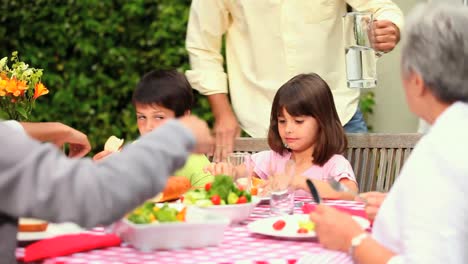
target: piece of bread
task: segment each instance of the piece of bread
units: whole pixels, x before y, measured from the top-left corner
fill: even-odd
[[[122,146],[124,142],[124,140],[122,139],[120,139],[115,136],[110,136],[105,143],[104,148],[104,150],[112,152],[118,152]]]
[[[160,194],[154,198],[152,200],[156,202],[162,202],[174,200],[178,199],[184,194],[192,188],[190,181],[186,177],[182,176],[172,176],[170,177],[169,177],[165,188],[161,194]]]
[[[253,187],[258,187],[262,186],[265,182],[263,179],[256,177],[252,177],[252,183]]]
[[[20,218],[19,221],[18,228],[19,232],[41,232],[46,230],[48,225],[48,222],[43,220],[31,218]]]

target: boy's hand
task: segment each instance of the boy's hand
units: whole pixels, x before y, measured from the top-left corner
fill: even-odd
[[[194,148],[193,152],[198,153],[207,153],[211,150],[213,146],[214,140],[208,127],[206,122],[193,115],[189,115],[191,116],[186,116],[179,118],[179,122],[187,128],[192,132],[195,138],[196,142],[195,148]]]
[[[93,160],[95,161],[99,161],[105,158],[114,152],[112,151],[104,150],[100,152],[93,156]]]

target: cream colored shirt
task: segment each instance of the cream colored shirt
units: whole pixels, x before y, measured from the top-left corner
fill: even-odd
[[[343,124],[349,121],[357,109],[359,90],[346,88],[346,79],[344,49],[341,16],[346,13],[346,1],[359,11],[372,11],[378,20],[389,20],[401,28],[404,19],[401,11],[391,0],[315,0],[192,0],[186,43],[192,69],[186,72],[186,76],[193,87],[204,95],[228,93],[227,78],[223,68],[223,58],[220,52],[223,34],[226,34],[226,57],[229,76],[229,91],[233,108],[243,129],[253,137],[266,137],[269,124],[271,105],[275,94],[281,85],[297,74],[316,72],[328,83],[333,93],[338,113]]]

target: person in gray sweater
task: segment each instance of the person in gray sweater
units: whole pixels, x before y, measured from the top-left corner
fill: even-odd
[[[42,125],[24,124],[20,132],[4,122],[0,122],[0,206],[0,263],[16,263],[15,255],[18,217],[38,218],[53,222],[74,222],[84,227],[90,227],[109,224],[123,217],[125,213],[152,197],[163,189],[167,179],[173,171],[184,165],[187,156],[192,152],[203,153],[208,151],[212,146],[213,139],[205,122],[193,116],[189,116],[175,120],[168,121],[161,127],[142,137],[136,142],[126,147],[120,152],[97,164],[88,158],[79,159],[66,157],[62,151],[52,144],[60,145],[65,142],[70,143],[70,156],[83,157],[91,148],[85,135],[78,131],[57,123]],[[40,143],[37,139],[47,141],[52,143]],[[68,128],[66,133],[60,132],[64,127]]]

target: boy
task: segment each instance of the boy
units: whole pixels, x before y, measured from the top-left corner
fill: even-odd
[[[144,135],[156,128],[160,126],[169,119],[190,115],[194,98],[192,88],[183,74],[173,70],[154,70],[144,75],[138,84],[133,94],[132,103],[135,107],[138,127],[140,135]],[[203,187],[207,183],[213,181],[213,176],[203,171],[204,167],[211,164],[204,154],[193,154],[189,156],[184,167],[174,173],[175,176],[183,176],[190,181],[191,187],[198,188]],[[112,153],[105,150],[94,156],[94,160],[99,160]]]

